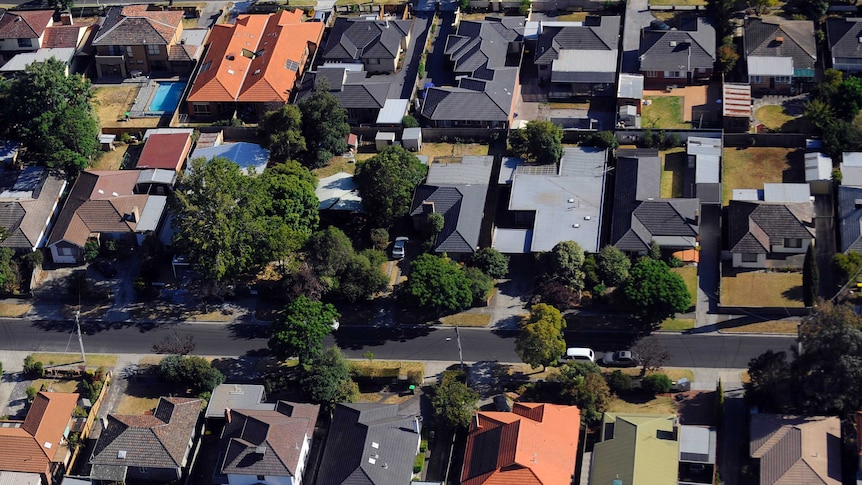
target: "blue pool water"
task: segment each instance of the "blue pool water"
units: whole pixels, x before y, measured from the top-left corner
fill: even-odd
[[[156,90],[150,102],[148,111],[152,111],[173,112],[177,107],[187,82],[159,82]]]

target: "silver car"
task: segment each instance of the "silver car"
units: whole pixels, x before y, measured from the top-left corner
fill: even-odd
[[[406,248],[409,238],[405,237],[397,237],[393,246],[392,253],[392,257],[395,259],[403,259],[405,256]]]

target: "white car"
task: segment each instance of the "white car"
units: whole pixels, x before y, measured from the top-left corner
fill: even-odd
[[[409,241],[409,238],[401,236],[403,237],[397,237],[393,246],[392,253],[392,257],[396,259],[401,259],[405,258],[406,246]]]

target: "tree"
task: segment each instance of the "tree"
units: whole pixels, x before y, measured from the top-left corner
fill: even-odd
[[[661,246],[653,239],[650,243],[647,256],[652,259],[656,260],[660,260],[662,256]]]
[[[405,115],[402,120],[402,128],[416,128],[421,127],[417,119],[411,115]]]
[[[301,382],[303,387],[308,393],[312,401],[320,404],[326,409],[331,411],[335,404],[341,402],[353,402],[359,394],[357,384],[351,380],[348,364],[340,350],[336,347],[330,347],[311,361]]]
[[[289,255],[299,250],[311,234],[317,227],[319,219],[319,202],[315,193],[317,185],[316,177],[304,167],[295,161],[289,160],[266,169],[260,176],[252,180],[251,187],[255,195],[254,217],[269,229],[264,233],[268,257],[283,260]]]
[[[288,300],[292,300],[300,296],[305,296],[312,300],[319,301],[326,289],[311,267],[307,262],[302,262],[296,269],[282,279],[281,285],[284,290],[284,297]]]
[[[306,142],[302,132],[302,114],[298,106],[294,104],[285,104],[278,110],[265,113],[260,124],[261,135],[264,139],[264,146],[270,150],[270,159],[276,162],[284,162],[288,160],[294,160],[306,150]]]
[[[621,394],[631,390],[633,381],[631,376],[622,372],[621,370],[617,369],[610,373],[604,375],[606,381],[611,391],[616,394]]]
[[[329,226],[324,229],[315,233],[309,238],[306,248],[307,258],[319,276],[327,278],[334,278],[345,269],[354,253],[354,249],[350,240],[342,230],[334,226]]]
[[[832,265],[834,270],[837,284],[843,285],[849,282],[850,278],[856,277],[862,267],[862,253],[851,251],[847,253],[836,253],[832,260]]]
[[[453,430],[466,429],[469,425],[479,399],[478,393],[467,386],[463,381],[463,373],[455,371],[444,371],[440,384],[434,387],[431,399],[431,403],[435,418],[443,424]]]
[[[396,219],[408,214],[415,189],[426,175],[427,169],[416,156],[398,146],[389,146],[378,154],[362,163],[358,164],[354,178],[363,201],[363,208],[370,218],[373,225],[380,227],[390,227]]]
[[[828,102],[818,98],[814,98],[804,104],[804,116],[812,122],[818,129],[823,130],[827,127],[830,121],[834,119],[835,113],[832,107]]]
[[[188,335],[184,338],[180,337],[179,332],[175,332],[170,336],[166,336],[159,342],[153,345],[152,350],[154,353],[161,354],[187,355],[193,352],[195,348],[194,336]]]
[[[658,371],[671,357],[670,353],[661,341],[652,336],[646,336],[637,341],[632,347],[632,351],[638,355],[642,366],[641,375],[645,375],[647,371]]]
[[[521,324],[521,329],[516,342],[516,351],[521,359],[533,368],[543,367],[555,364],[566,350],[566,344],[562,331],[565,327],[566,323],[558,309],[546,304],[538,304],[533,307],[529,316]]]
[[[600,368],[595,363],[570,363],[561,367],[558,375],[551,377],[552,381],[560,386],[560,398],[562,403],[578,406],[581,412],[582,421],[588,424],[599,422],[612,397],[608,384],[602,376]]]
[[[495,279],[503,278],[508,274],[509,258],[495,249],[488,247],[484,247],[477,250],[471,257],[470,264]]]
[[[29,64],[23,73],[17,76],[11,82],[0,84],[0,95],[4,125],[11,130],[11,136],[21,140],[27,148],[26,157],[50,167],[76,171],[88,167],[99,153],[99,126],[90,104],[92,93],[90,82],[79,75],[66,75],[66,65],[53,58],[42,62]]]
[[[14,294],[20,290],[20,279],[18,263],[15,258],[15,254],[13,250],[9,248],[0,248],[0,293],[5,294]]]
[[[643,390],[653,395],[665,393],[669,392],[672,386],[672,383],[669,377],[664,374],[659,373],[655,374],[652,374],[643,378],[641,383]]]
[[[745,383],[746,397],[751,404],[756,405],[764,412],[772,411],[779,412],[789,411],[792,407],[791,388],[791,369],[786,352],[774,352],[770,350],[751,360],[748,365],[749,382]]]
[[[288,304],[284,309],[279,319],[272,324],[271,335],[269,342],[269,348],[278,359],[282,361],[292,357],[297,357],[302,365],[321,354],[324,337],[332,331],[333,322],[339,319],[340,315],[332,305],[311,300],[304,296],[300,296]]]
[[[627,255],[613,245],[605,245],[599,252],[596,260],[597,270],[599,276],[604,284],[615,287],[624,282],[628,277],[631,266],[631,262]]]
[[[732,44],[725,44],[718,47],[717,55],[720,69],[724,74],[728,74],[733,71],[734,68],[739,59],[739,55],[736,50],[735,46]]]
[[[527,123],[526,127],[520,130],[514,130],[510,136],[510,143],[513,152],[531,162],[542,164],[549,164],[556,163],[561,159],[563,151],[562,142],[563,130],[552,122],[545,120],[534,120]]]
[[[654,325],[685,311],[691,306],[691,297],[683,280],[678,274],[671,272],[669,267],[663,261],[642,257],[631,269],[629,278],[622,288],[622,296],[628,304],[631,311],[645,323]]]
[[[485,304],[489,297],[494,286],[494,280],[488,275],[483,272],[479,269],[474,267],[468,267],[464,269],[466,277],[469,283],[472,296],[472,304],[476,306]]]
[[[819,271],[815,255],[814,244],[810,244],[806,253],[803,265],[803,273],[802,277],[803,283],[803,298],[805,306],[811,307],[816,300],[819,294]]]
[[[317,82],[311,94],[300,101],[298,105],[302,115],[302,133],[306,142],[307,149],[303,157],[303,164],[310,168],[316,168],[324,166],[333,156],[346,152],[348,147],[346,140],[351,130],[347,122],[347,110],[341,106],[339,101],[330,91],[330,87],[327,81],[322,80]]]
[[[747,0],[749,7],[753,9],[757,15],[761,15],[768,11],[771,8],[777,5],[777,0]]]
[[[619,143],[613,131],[599,131],[594,134],[588,139],[587,144],[601,148],[615,149],[619,147]]]
[[[351,255],[339,279],[337,294],[351,303],[370,298],[374,294],[387,288],[389,280],[379,264],[374,264],[364,252]]]
[[[411,271],[403,287],[401,295],[424,310],[438,312],[454,312],[467,308],[472,304],[473,298],[470,283],[460,265],[446,257],[440,257],[428,254],[422,254],[411,262]]]
[[[730,22],[732,13],[735,9],[735,0],[707,0],[707,9],[714,22],[718,40],[732,33],[732,27]]]
[[[544,255],[545,260],[546,272],[550,279],[555,279],[576,291],[583,289],[585,276],[582,268],[584,261],[584,251],[576,241],[562,241],[554,246],[551,251]]]
[[[224,381],[224,375],[217,369],[213,367],[209,360],[198,356],[191,356],[169,355],[160,362],[160,372],[165,380],[172,383],[188,385],[195,394],[210,392]]]

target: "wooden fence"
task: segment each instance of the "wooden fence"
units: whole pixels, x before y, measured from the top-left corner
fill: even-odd
[[[105,379],[99,395],[95,402],[93,402],[87,418],[80,434],[79,442],[82,444],[74,450],[67,466],[66,470],[72,470],[80,452],[86,448],[82,442],[88,438],[91,433],[101,407],[106,399],[106,395],[109,388],[109,384],[113,376],[112,371],[107,371],[105,375]]]

